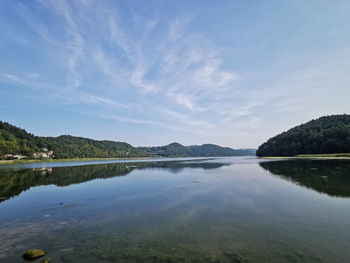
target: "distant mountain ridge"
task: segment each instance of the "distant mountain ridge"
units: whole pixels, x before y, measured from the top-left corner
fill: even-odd
[[[148,155],[153,156],[153,155],[165,157],[194,157],[201,156],[199,157],[212,156],[234,156],[251,155],[255,155],[255,150],[251,149],[233,149],[228,147],[224,147],[213,144],[193,145],[185,146],[175,142],[165,146],[149,147],[140,147],[140,149],[146,151]]]
[[[166,146],[150,147],[135,147],[127,143],[114,141],[102,140],[98,140],[68,135],[63,135],[56,137],[40,137],[27,132],[23,129],[14,126],[6,122],[0,121],[0,158],[4,159],[19,158],[26,156],[30,158],[109,158],[121,158],[144,157],[198,157],[221,156],[228,156],[251,155],[255,155],[255,149],[249,149],[237,150],[227,147],[222,147],[217,145],[211,144],[184,146],[178,143],[172,143]]]

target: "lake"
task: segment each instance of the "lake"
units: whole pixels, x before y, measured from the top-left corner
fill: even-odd
[[[226,158],[137,161],[122,162],[62,163],[58,165],[53,163],[8,166],[0,168],[0,263],[24,262],[21,256],[27,249],[40,248],[47,252],[53,263],[66,262],[102,263],[115,262],[229,262],[233,263],[290,262],[320,262],[339,263],[350,262],[350,160],[264,160],[251,157],[230,157]]]

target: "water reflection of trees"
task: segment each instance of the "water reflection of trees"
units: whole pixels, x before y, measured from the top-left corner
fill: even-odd
[[[117,176],[124,176],[136,169],[159,168],[175,173],[187,168],[215,169],[227,164],[220,163],[200,162],[185,162],[174,161],[170,162],[149,162],[127,163],[104,164],[67,167],[43,168],[8,170],[0,170],[0,202],[16,196],[32,187],[37,186],[46,185],[67,186],[72,184],[76,184],[96,179],[100,179],[109,178]]]
[[[286,161],[272,161],[259,163],[261,167],[267,170],[273,174],[292,182],[317,191],[318,192],[327,194],[331,196],[340,197],[350,197],[350,162],[345,160],[288,160]]]

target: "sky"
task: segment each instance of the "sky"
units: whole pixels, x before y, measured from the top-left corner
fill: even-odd
[[[64,134],[99,139],[125,141],[135,146],[164,145],[175,141],[187,145],[212,143],[235,148],[254,148],[273,136],[294,126],[325,115],[350,113],[350,0],[295,0],[291,1],[271,0],[217,0],[124,0],[40,0],[0,0],[0,119],[25,129],[29,132],[42,136],[56,136]]]

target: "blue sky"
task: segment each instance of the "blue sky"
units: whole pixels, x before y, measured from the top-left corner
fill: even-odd
[[[269,1],[223,0],[218,1],[202,0],[117,1],[99,0],[75,0],[9,1],[1,0],[0,8],[0,119],[24,128],[30,132],[44,136],[54,136],[65,134],[101,139],[126,141],[134,145],[163,145],[176,141],[187,145],[191,144],[214,143],[235,148],[256,147],[272,136],[293,126],[324,115],[350,113],[350,0],[319,0]]]

